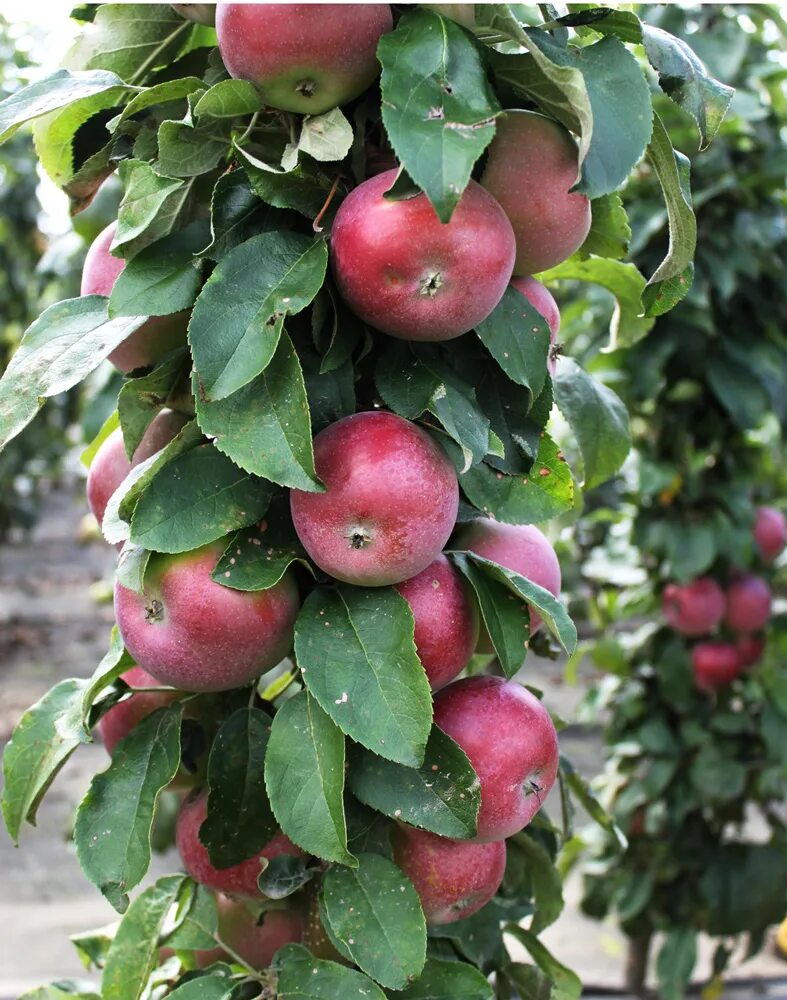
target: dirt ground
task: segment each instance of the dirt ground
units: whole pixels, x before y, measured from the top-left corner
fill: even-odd
[[[99,540],[81,544],[76,538],[84,510],[81,484],[77,482],[52,493],[32,537],[0,547],[0,739],[5,743],[22,711],[62,677],[89,675],[105,651],[113,618],[107,598],[115,553]],[[68,836],[74,810],[92,775],[103,767],[107,757],[100,744],[79,749],[54,784],[40,810],[37,828],[25,828],[20,848],[14,848],[4,831],[0,835],[0,1000],[9,1000],[27,989],[52,979],[85,975],[67,935],[112,922],[114,913],[81,874]],[[563,963],[576,970],[585,983],[608,988],[620,986],[624,943],[612,924],[604,925],[587,920],[576,912],[580,889],[578,878],[570,878],[566,891],[567,903],[564,915],[543,937]],[[787,965],[767,952],[736,970],[736,976],[749,978],[752,982],[728,994],[729,1000],[760,997],[787,999]],[[530,666],[551,708],[569,719],[583,690],[563,685],[559,665],[541,661]],[[602,763],[599,733],[571,726],[560,735],[563,749],[585,775],[596,773]],[[178,859],[170,854],[154,857],[151,878],[176,868]],[[702,949],[705,962],[711,949]],[[781,978],[780,986],[766,983]]]

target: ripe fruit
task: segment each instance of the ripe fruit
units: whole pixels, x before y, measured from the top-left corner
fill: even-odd
[[[737,677],[743,666],[741,657],[736,647],[729,643],[719,642],[703,642],[695,645],[691,654],[693,670],[696,683],[700,689],[707,690],[728,684]]]
[[[559,562],[552,546],[540,530],[532,525],[511,525],[488,519],[478,519],[459,532],[452,548],[460,550],[469,550],[511,570],[539,585],[557,597],[561,587],[561,575]],[[542,621],[539,615],[531,609],[530,631],[532,635],[541,627]]]
[[[185,344],[188,312],[180,312],[170,315],[150,318],[145,324],[135,331],[108,356],[111,363],[123,373],[151,365],[175,348]],[[109,296],[116,281],[125,266],[125,260],[111,255],[110,248],[117,226],[116,220],[100,233],[90,246],[84,262],[80,294],[84,296],[93,294]]]
[[[231,77],[249,80],[258,85],[266,102],[273,107],[292,112],[316,115],[354,99],[370,86],[380,71],[375,52],[380,36],[392,29],[391,8],[386,4],[262,4],[218,3],[216,10],[216,27],[220,54]]]
[[[579,179],[578,149],[570,133],[558,123],[536,112],[513,110],[498,119],[496,135],[489,148],[487,163],[480,183],[497,199],[511,222],[516,238],[516,259],[514,273],[518,275],[534,274],[561,263],[582,245],[590,229],[591,217],[590,200],[583,195],[569,192]]]
[[[176,436],[188,419],[183,415],[170,410],[161,410],[151,422],[134,453],[131,461],[127,458],[121,429],[117,428],[102,443],[95,455],[89,469],[86,486],[88,504],[97,521],[101,524],[109,499],[133,468],[157,452]]]
[[[452,840],[410,827],[398,826],[392,836],[395,862],[411,880],[419,896],[427,921],[433,924],[447,924],[469,916],[481,909],[494,895],[502,882],[506,861],[506,846],[503,840],[483,844]]]
[[[751,575],[746,575],[737,579],[728,587],[726,596],[727,604],[725,622],[733,631],[746,633],[755,632],[764,627],[771,615],[771,591],[764,579]]]
[[[437,694],[434,700],[434,723],[456,741],[465,752],[478,775],[481,787],[481,802],[476,842],[500,840],[518,832],[530,822],[540,808],[556,777],[559,752],[557,734],[548,711],[536,697],[520,685],[492,676],[477,676],[456,681]]]
[[[299,943],[303,937],[304,918],[298,911],[287,909],[273,909],[264,911],[258,915],[245,901],[234,900],[218,892],[216,899],[216,905],[218,913],[218,932],[220,939],[252,968],[261,971],[270,965],[277,950],[289,943]],[[197,963],[200,968],[205,968],[215,962],[233,960],[221,947],[197,952]]]
[[[710,632],[721,622],[725,611],[725,596],[720,586],[712,578],[699,578],[686,585],[668,584],[664,589],[662,596],[662,609],[664,617],[671,628],[685,635],[696,636]]]
[[[332,268],[341,293],[353,311],[375,328],[398,338],[423,341],[444,341],[464,334],[489,315],[501,299],[511,276],[516,245],[510,223],[492,196],[471,179],[449,223],[443,225],[424,194],[395,201],[382,197],[396,177],[393,169],[363,182],[345,199],[336,215],[331,238]]]
[[[199,830],[207,814],[207,790],[188,795],[181,806],[176,825],[176,844],[185,870],[194,880],[215,890],[234,896],[252,898],[265,898],[256,882],[262,870],[261,857],[269,860],[282,854],[303,857],[303,852],[289,841],[283,833],[278,832],[258,854],[238,864],[218,870],[211,864],[207,849],[199,839]]]
[[[163,683],[188,691],[221,691],[243,686],[280,661],[290,651],[299,601],[295,580],[289,572],[272,588],[257,592],[242,592],[216,584],[210,576],[224,547],[219,541],[190,552],[173,555],[153,554],[145,575],[145,594],[138,594],[115,582],[115,610],[117,623],[127,649],[136,662]]]
[[[737,637],[735,644],[737,650],[743,667],[749,667],[755,665],[762,657],[765,646],[765,641],[762,636],[743,634]]]
[[[179,692],[170,692],[136,693],[115,705],[100,719],[99,728],[107,752],[111,755],[121,739],[125,738],[138,723],[157,709],[171,704],[179,699]],[[153,687],[159,687],[161,683],[139,666],[135,666],[120,676],[132,688]]]
[[[479,632],[479,614],[477,604],[467,585],[442,552],[426,569],[414,577],[396,585],[396,589],[408,602],[413,613],[415,624],[415,643],[418,654],[433,690],[437,690],[455,678],[469,662],[477,645]]]
[[[380,586],[402,582],[421,572],[439,555],[454,526],[458,507],[458,486],[455,470],[443,451],[427,433],[411,422],[388,412],[368,411],[343,418],[320,432],[314,440],[315,470],[327,489],[323,494],[291,490],[291,511],[296,532],[311,558],[325,572],[342,581],[358,585]]]
[[[550,334],[550,351],[547,363],[550,374],[554,375],[556,368],[556,361],[553,352],[560,326],[560,312],[553,296],[545,286],[534,278],[529,277],[514,278],[511,283],[530,303],[543,317],[549,326]]]
[[[757,508],[756,522],[753,531],[755,541],[764,559],[771,561],[775,559],[784,548],[787,541],[787,524],[784,514],[778,509],[767,506]]]

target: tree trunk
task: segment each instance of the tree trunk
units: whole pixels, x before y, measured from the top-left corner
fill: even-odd
[[[637,997],[643,997],[647,996],[645,987],[648,965],[648,961],[652,936],[652,930],[648,930],[639,935],[629,938],[625,972],[625,985],[628,992]]]

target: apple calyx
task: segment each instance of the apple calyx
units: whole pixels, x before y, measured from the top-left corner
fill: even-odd
[[[444,283],[444,280],[441,273],[438,271],[423,278],[420,286],[421,294],[433,297]]]
[[[161,601],[153,599],[150,604],[146,606],[145,613],[145,621],[152,623],[159,622],[163,620],[164,607]]]
[[[318,85],[315,80],[307,78],[298,82],[295,87],[296,92],[302,96],[310,99],[314,94]]]

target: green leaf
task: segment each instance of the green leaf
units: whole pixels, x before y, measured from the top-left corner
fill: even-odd
[[[75,116],[90,117],[96,104],[95,98],[101,95],[100,107],[112,106],[126,89],[122,79],[112,72],[71,72],[65,69],[59,69],[43,79],[20,89],[0,102],[0,143],[7,141],[24,123],[69,106]]]
[[[157,173],[149,163],[131,159],[122,162],[119,167],[119,174],[125,191],[118,210],[118,224],[111,250],[122,249],[124,258],[129,259],[147,246],[168,235],[172,231],[190,192],[190,187],[182,179],[163,176]]]
[[[320,116],[307,116],[303,122],[296,150],[307,154],[317,161],[330,162],[343,160],[350,150],[353,140],[352,127],[340,109],[336,108]]]
[[[253,83],[242,79],[227,79],[217,83],[204,93],[194,107],[194,117],[229,118],[252,114],[262,109],[264,102]]]
[[[182,705],[175,704],[158,710],[140,721],[117,746],[107,769],[94,777],[77,811],[74,835],[79,862],[88,879],[96,885],[114,908],[123,913],[128,905],[127,892],[139,883],[147,871],[150,861],[150,835],[156,803],[160,792],[174,778],[180,764],[180,728],[183,710]]]
[[[499,972],[499,977],[515,987],[521,1000],[555,1000],[552,981],[540,969],[535,966],[518,963],[511,963],[503,966]]]
[[[563,910],[564,905],[561,876],[547,850],[533,837],[524,831],[507,841],[508,865],[516,870],[518,878],[525,874],[528,880],[533,899],[534,913],[529,929],[534,935],[538,935],[557,920]]]
[[[276,228],[287,228],[281,224],[287,219],[285,214],[274,211],[253,192],[244,171],[237,170],[223,174],[217,181],[211,198],[211,243],[202,253],[217,262],[232,249],[252,237]]]
[[[4,750],[3,759],[4,785],[2,799],[2,809],[5,826],[14,843],[18,843],[22,825],[26,820],[34,826],[37,808],[55,777],[77,746],[90,741],[90,735],[82,724],[82,700],[88,684],[87,680],[67,679],[58,683],[23,714]]]
[[[205,83],[197,77],[190,76],[174,80],[170,80],[143,89],[134,96],[117,118],[108,124],[109,130],[116,133],[120,125],[133,116],[153,106],[166,104],[186,97],[198,90],[204,89]]]
[[[616,305],[610,326],[610,349],[630,346],[644,337],[653,326],[654,319],[642,316],[642,296],[646,285],[645,280],[634,264],[603,258],[578,259],[574,257],[543,273],[540,279],[549,282],[562,279],[585,281],[597,284],[605,288],[615,296]]]
[[[257,158],[247,151],[235,145],[235,151],[243,166],[252,188],[263,201],[275,208],[292,209],[311,219],[315,218],[325,203],[331,188],[331,183],[314,163],[305,162],[286,170],[271,165]]]
[[[733,423],[742,430],[755,429],[771,409],[769,396],[760,378],[725,349],[724,341],[714,347],[707,360],[706,377],[712,392],[729,415]]]
[[[508,923],[505,928],[506,932],[515,937],[527,950],[540,969],[551,979],[554,984],[553,1000],[578,1000],[582,992],[582,985],[577,975],[561,964],[549,951],[536,935],[516,924]]]
[[[313,591],[304,603],[296,623],[295,652],[308,690],[341,730],[356,741],[386,759],[414,767],[422,763],[431,725],[432,710],[429,684],[415,649],[413,638],[414,623],[409,605],[392,587],[368,589],[342,586],[335,590],[323,588]]]
[[[118,412],[122,429],[125,449],[128,457],[133,456],[151,422],[159,411],[170,401],[170,396],[181,378],[188,360],[188,352],[185,347],[176,352],[147,374],[125,380],[118,395]]]
[[[159,879],[156,883],[143,891],[130,905],[120,924],[110,947],[102,977],[101,994],[104,1000],[139,1000],[144,990],[151,973],[158,963],[159,949],[159,938],[166,917],[177,901],[188,881],[184,875],[170,875]]]
[[[477,833],[476,823],[480,802],[480,783],[472,765],[458,744],[434,725],[427,743],[423,764],[417,769],[388,761],[367,751],[360,751],[349,772],[351,791],[360,801],[390,817],[442,836],[458,839],[471,838]]]
[[[49,306],[28,329],[0,381],[0,449],[35,417],[46,398],[68,390],[87,376],[121,343],[143,324],[144,317],[109,319],[107,313],[107,300],[100,296],[91,295],[63,301]]]
[[[474,506],[501,521],[512,524],[540,523],[572,509],[574,501],[574,487],[570,469],[550,436],[544,433],[540,440],[538,452],[530,473],[526,477],[506,475],[483,463],[473,467],[459,477],[461,488]]]
[[[473,165],[492,140],[500,106],[488,82],[480,51],[471,36],[457,24],[432,12],[421,9],[405,14],[394,31],[383,36],[378,47],[378,56],[382,65],[382,111],[385,128],[396,155],[411,178],[426,194],[442,222],[448,223],[469,181]]]
[[[219,263],[197,299],[189,326],[189,338],[196,368],[200,378],[201,395],[214,399],[222,399],[246,385],[264,370],[273,357],[286,316],[298,313],[312,301],[323,282],[327,263],[327,249],[324,241],[314,241],[300,234],[276,232],[258,235],[230,251]]]
[[[193,892],[189,894],[180,902],[179,911],[176,915],[174,930],[165,937],[166,946],[178,950],[201,950],[213,948],[216,944],[215,938],[218,932],[218,915],[215,892],[205,886],[197,884],[193,886]]]
[[[697,958],[697,934],[693,928],[686,926],[672,928],[667,932],[659,950],[656,961],[656,973],[659,981],[660,995],[666,1000],[682,1000],[691,977]]]
[[[124,267],[113,286],[109,302],[109,314],[112,319],[121,316],[163,316],[191,308],[202,284],[201,262],[197,255],[205,243],[207,232],[205,223],[197,222],[145,248]]]
[[[229,532],[261,520],[271,498],[268,484],[242,471],[211,445],[203,445],[181,454],[158,472],[137,503],[131,519],[131,541],[153,551],[172,553],[189,551],[223,536]]]
[[[169,65],[180,52],[193,29],[193,25],[179,16],[169,4],[110,4],[99,7],[91,24],[82,31],[64,59],[65,65],[73,69],[101,69],[113,71],[129,83],[138,83],[154,68]]]
[[[110,413],[93,439],[80,455],[80,463],[88,470],[96,454],[103,443],[120,425],[119,414],[117,408]]]
[[[158,130],[158,169],[164,174],[175,177],[192,178],[211,171],[228,155],[231,126],[231,121],[208,119],[198,124],[192,122],[190,111],[183,120],[165,120]]]
[[[499,303],[488,317],[475,327],[479,338],[511,380],[529,389],[534,399],[542,392],[547,372],[547,360],[550,343],[550,330],[544,318],[513,285],[509,285]]]
[[[316,434],[331,423],[356,412],[355,380],[355,372],[352,362],[348,359],[339,367],[329,372],[320,372],[320,355],[302,345],[299,352],[311,415],[313,433]]]
[[[409,880],[394,863],[378,854],[360,854],[357,868],[332,868],[325,875],[323,886],[324,911],[331,934],[354,963],[383,986],[397,990],[403,989],[422,972],[426,958],[426,924],[417,893]]]
[[[502,457],[490,453],[486,458],[487,463],[500,471],[512,474],[525,474],[529,472],[537,454],[542,432],[548,422],[552,410],[553,398],[551,380],[547,380],[543,390],[531,406],[532,395],[528,389],[513,382],[495,371],[488,371],[477,386],[477,393],[480,405],[489,418],[492,431],[502,445]]]
[[[354,867],[358,863],[347,847],[347,833],[343,800],[344,788],[345,742],[343,734],[307,691],[302,691],[284,703],[275,716],[265,763],[265,782],[277,821],[286,835],[305,851],[322,859]]]
[[[658,27],[642,24],[642,37],[649,62],[658,73],[660,86],[667,95],[694,118],[700,130],[701,140],[700,149],[706,148],[715,136],[726,114],[735,90],[723,84],[709,75],[702,62],[685,41]]]
[[[85,731],[89,731],[91,711],[94,703],[103,690],[112,684],[123,673],[135,665],[133,659],[126,651],[119,630],[115,624],[112,629],[109,648],[107,652],[99,663],[83,690],[81,710],[82,723]]]
[[[219,451],[227,455],[244,470],[285,486],[313,492],[323,491],[315,471],[312,441],[312,433],[306,389],[298,357],[286,331],[282,331],[274,354],[264,371],[231,395],[211,401],[196,393],[197,422]]]
[[[361,973],[334,962],[316,959],[302,946],[291,944],[279,950],[276,957],[282,964],[277,987],[279,1000],[334,1000],[338,997],[362,997],[366,1000],[385,1000],[384,994],[374,982]]]
[[[277,900],[285,898],[297,891],[314,877],[316,870],[307,868],[305,860],[301,857],[284,854],[279,854],[271,859],[258,880],[259,888],[268,898]]]
[[[223,1000],[230,997],[238,985],[230,976],[229,970],[226,966],[222,969],[210,968],[207,972],[196,975],[195,977],[181,983],[167,995],[178,1000]]]
[[[571,359],[561,358],[553,382],[555,402],[569,423],[580,447],[584,469],[584,488],[589,489],[606,481],[620,469],[631,448],[631,435],[627,410],[618,396],[609,388],[592,377]]]
[[[667,255],[649,280],[642,296],[646,317],[657,316],[668,311],[687,294],[692,282],[693,272],[693,261],[697,238],[697,225],[690,198],[690,163],[683,154],[673,149],[669,136],[659,116],[653,112],[653,134],[647,150],[647,157],[662,188],[667,208],[669,227],[669,246]]]
[[[271,724],[271,718],[259,708],[247,707],[236,710],[220,727],[211,748],[208,764],[208,778],[209,792],[206,817],[199,831],[200,840],[208,850],[211,862],[216,868],[223,869],[240,863],[257,855],[276,833],[277,827],[265,790],[264,765]]]
[[[626,840],[616,824],[614,819],[602,806],[584,778],[577,771],[567,758],[561,755],[560,764],[561,780],[564,780],[571,792],[594,821],[604,829],[613,835],[621,848],[625,850]]]
[[[80,998],[80,1000],[101,1000],[92,983],[69,979],[63,979],[27,991],[20,995],[19,1000],[69,1000],[69,998]]]
[[[307,556],[296,535],[288,512],[277,508],[277,500],[282,498],[275,498],[263,528],[256,524],[237,532],[229,541],[212,574],[212,579],[223,586],[242,591],[257,591],[269,589],[279,582],[290,565],[297,560],[308,568]]]
[[[513,571],[490,560],[485,559],[472,552],[452,554],[452,559],[461,568],[468,559],[477,565],[482,572],[496,580],[505,586],[536,611],[566,652],[570,657],[576,647],[577,637],[576,628],[563,604],[547,590]]]
[[[475,967],[464,962],[428,958],[423,971],[416,981],[401,992],[396,993],[397,1000],[452,1000],[492,1000],[494,993],[485,976]]]
[[[505,676],[510,678],[520,669],[526,657],[530,632],[530,618],[528,606],[513,593],[508,585],[487,574],[477,565],[460,554],[451,553],[450,558],[467,579],[474,591],[478,600],[482,618]]]
[[[611,193],[591,201],[591,211],[592,215],[590,231],[578,253],[583,258],[593,254],[604,258],[619,259],[627,256],[632,235],[628,219],[621,196],[617,193]]]
[[[428,408],[439,383],[439,379],[418,359],[407,342],[391,338],[390,343],[385,344],[375,369],[375,381],[377,389],[386,405],[398,415],[411,420],[416,419]]]

